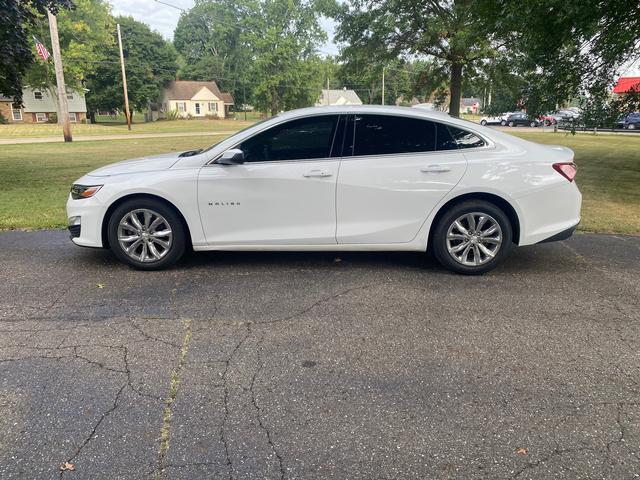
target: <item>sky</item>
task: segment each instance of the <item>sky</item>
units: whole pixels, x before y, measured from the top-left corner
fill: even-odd
[[[109,0],[113,8],[112,11],[114,15],[127,15],[132,17],[149,25],[152,29],[157,31],[167,39],[171,40],[181,12],[179,9],[166,5],[167,3],[183,9],[190,9],[194,4],[194,0],[162,0],[163,3],[153,0]],[[332,20],[321,18],[321,24],[328,35],[329,41],[318,49],[333,54],[337,54],[337,48],[332,41],[334,26]]]

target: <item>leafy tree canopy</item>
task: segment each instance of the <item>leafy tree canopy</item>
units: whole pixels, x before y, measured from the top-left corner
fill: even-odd
[[[0,0],[0,57],[0,94],[5,96],[14,98],[17,103],[21,103],[22,95],[23,77],[28,68],[34,63],[33,39],[29,36],[29,30],[36,21],[38,14],[45,14],[47,9],[55,13],[60,9],[72,8],[73,4],[72,0]]]
[[[147,108],[149,104],[159,99],[163,86],[175,78],[177,67],[177,54],[173,46],[162,38],[159,33],[151,31],[148,26],[129,17],[115,17],[114,22],[120,24],[127,75],[128,92],[130,104],[133,110],[142,110]],[[105,49],[105,58],[110,59],[101,62],[87,80],[87,87],[91,93],[87,96],[88,106],[91,111],[98,109],[104,110],[123,109],[124,97],[117,42],[117,35],[114,28],[112,32],[112,40]]]

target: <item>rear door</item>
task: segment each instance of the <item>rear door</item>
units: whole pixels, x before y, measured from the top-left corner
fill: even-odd
[[[406,243],[413,240],[428,215],[435,206],[460,180],[466,169],[466,161],[457,144],[461,141],[446,125],[423,118],[372,114],[358,114],[350,117],[337,186],[337,242],[344,244]]]

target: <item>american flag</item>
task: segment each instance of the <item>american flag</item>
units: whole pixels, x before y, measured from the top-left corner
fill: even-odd
[[[38,55],[46,62],[50,56],[50,54],[43,43],[37,38],[38,37],[33,36],[35,43],[35,45]]]

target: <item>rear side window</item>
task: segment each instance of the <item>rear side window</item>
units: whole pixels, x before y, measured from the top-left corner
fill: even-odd
[[[401,153],[424,152],[434,151],[436,143],[436,127],[432,121],[397,116],[375,115],[355,115],[355,143],[352,154],[356,156],[369,155],[380,155]],[[348,138],[346,144],[348,148]]]
[[[329,158],[338,119],[338,115],[323,115],[294,120],[275,126],[244,141],[239,147],[244,153],[246,162],[289,160],[300,160],[322,158]]]
[[[475,148],[484,146],[485,142],[481,138],[470,132],[460,129],[456,127],[448,126],[449,131],[458,148],[462,149],[471,148]]]

